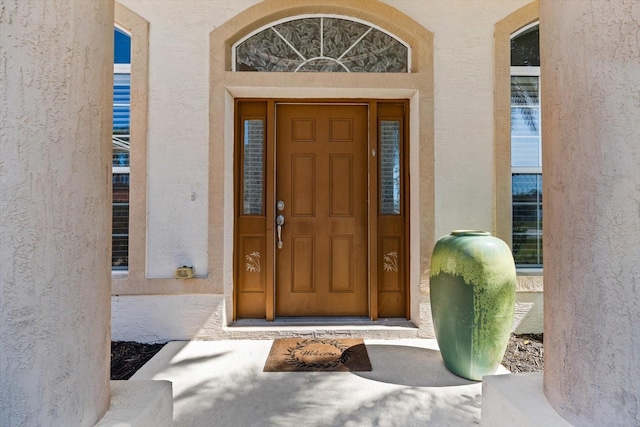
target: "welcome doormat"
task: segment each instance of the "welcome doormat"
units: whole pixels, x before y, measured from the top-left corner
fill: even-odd
[[[264,367],[264,372],[325,371],[326,372],[337,371],[371,371],[372,367],[368,355],[363,339],[335,339],[331,338],[321,339],[284,338],[274,340],[271,350]]]

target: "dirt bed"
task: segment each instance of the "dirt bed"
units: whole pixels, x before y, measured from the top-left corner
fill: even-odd
[[[512,334],[502,363],[511,373],[524,372],[537,372],[544,370],[543,334],[534,334],[516,335]],[[111,342],[111,380],[124,380],[128,379],[160,350],[165,344],[145,344],[133,342]]]
[[[133,342],[117,341],[111,343],[111,380],[127,380],[159,351],[165,344],[145,344]]]
[[[502,365],[512,373],[525,372],[542,372],[544,368],[543,334],[532,334],[516,335],[512,334],[502,362]]]

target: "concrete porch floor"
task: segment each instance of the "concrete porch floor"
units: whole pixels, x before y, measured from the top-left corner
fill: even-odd
[[[372,372],[347,372],[321,373],[317,372],[271,373],[262,371],[273,340],[242,340],[170,342],[129,380],[167,380],[173,383],[173,415],[175,426],[373,426],[471,426],[480,424],[482,383],[469,381],[450,373],[444,366],[435,339],[410,339],[384,340],[366,339],[365,342],[373,368]]]

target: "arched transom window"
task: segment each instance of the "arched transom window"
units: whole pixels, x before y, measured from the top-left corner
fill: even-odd
[[[403,73],[410,72],[409,49],[408,45],[392,35],[366,22],[342,16],[324,15],[291,17],[268,25],[245,37],[232,47],[234,71],[299,72],[360,72]]]

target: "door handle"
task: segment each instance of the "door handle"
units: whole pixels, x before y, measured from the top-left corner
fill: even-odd
[[[282,227],[284,224],[285,220],[284,216],[282,214],[278,215],[276,219],[277,229],[277,236],[278,240],[277,243],[277,247],[278,249],[282,249],[283,245],[282,238]]]

